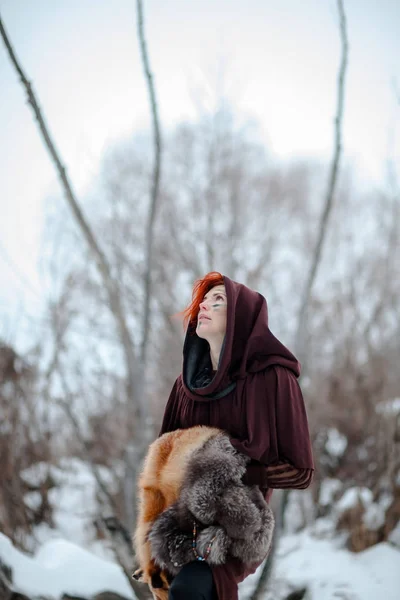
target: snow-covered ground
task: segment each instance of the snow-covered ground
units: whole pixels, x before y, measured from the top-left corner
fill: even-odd
[[[307,600],[397,600],[400,596],[400,551],[387,543],[377,545],[359,554],[353,554],[338,546],[337,541],[316,538],[309,529],[299,533],[282,537],[277,551],[274,572],[270,585],[271,592],[266,595],[266,600],[273,594],[274,600],[279,600],[293,588],[308,587]],[[31,557],[15,549],[7,538],[0,533],[0,559],[12,567],[15,588],[32,597],[41,595],[57,600],[65,593],[87,597],[106,590],[116,592],[129,599],[134,598],[128,582],[120,567],[89,552],[66,540],[49,540]],[[257,573],[241,584],[241,600],[247,598],[256,583]]]
[[[283,537],[278,547],[271,587],[275,600],[281,597],[280,590],[287,593],[291,589],[308,588],[306,600],[398,600],[400,596],[400,551],[390,544],[384,543],[375,546],[361,553],[355,554],[337,546],[336,541],[316,539],[309,530],[300,533]],[[256,582],[257,573],[241,584],[242,598],[246,598]]]
[[[59,600],[64,593],[86,597],[105,591],[113,591],[133,600],[134,596],[127,580],[119,566],[109,561],[102,559],[74,544],[65,540],[49,540],[31,557],[15,549],[8,538],[0,533],[0,560],[12,568],[14,588],[30,597],[41,596],[53,600]]]
[[[36,485],[50,472],[57,485],[51,491],[48,498],[53,506],[53,528],[43,525],[37,528],[29,546],[34,551],[30,556],[16,549],[4,535],[0,534],[0,560],[12,568],[14,587],[32,598],[40,596],[53,600],[59,600],[64,593],[88,598],[102,591],[113,591],[128,599],[134,598],[130,585],[121,568],[112,561],[112,554],[106,543],[96,540],[93,520],[98,513],[96,497],[96,483],[90,468],[78,459],[64,459],[57,467],[40,464],[24,473],[25,480]],[[335,533],[334,515],[314,522],[300,532],[296,532],[297,494],[293,493],[294,502],[289,504],[287,513],[291,526],[288,533],[280,538],[274,562],[274,568],[265,600],[281,600],[293,589],[304,587],[308,589],[306,600],[398,600],[400,596],[400,526],[391,534],[392,543],[382,543],[356,555],[344,549],[344,537]],[[361,500],[369,510],[373,504],[367,489],[351,488],[342,497],[343,509]],[[255,574],[240,585],[240,599],[246,600],[255,586],[259,573]],[[323,495],[328,505],[338,486],[334,480],[326,481]],[[110,474],[102,467],[101,475],[108,486],[114,485]],[[26,499],[32,506],[37,502],[36,492],[31,492]]]
[[[57,466],[41,462],[25,470],[22,474],[24,480],[32,486],[39,486],[50,475],[56,486],[49,490],[48,499],[52,507],[52,516],[53,526],[43,523],[34,528],[32,537],[28,544],[29,549],[34,551],[44,543],[52,539],[62,539],[73,542],[84,548],[88,549],[103,558],[112,558],[112,552],[107,548],[105,543],[99,544],[96,538],[96,530],[94,526],[94,521],[99,514],[98,503],[96,495],[97,484],[91,468],[83,461],[77,458],[62,458]],[[110,491],[114,489],[114,481],[112,473],[103,466],[98,466],[98,472],[104,484]],[[25,494],[25,503],[33,509],[40,505],[40,496],[38,492],[34,491]],[[103,511],[108,517],[111,511]]]

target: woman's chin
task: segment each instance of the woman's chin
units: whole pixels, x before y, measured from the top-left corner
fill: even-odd
[[[207,331],[207,326],[208,325],[204,326],[204,323],[201,323],[197,326],[196,331],[196,332],[199,338],[207,339],[208,336]]]

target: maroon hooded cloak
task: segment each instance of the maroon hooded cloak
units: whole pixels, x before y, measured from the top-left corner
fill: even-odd
[[[229,433],[232,445],[252,459],[245,477],[245,483],[259,485],[268,501],[273,488],[305,488],[310,484],[314,467],[306,413],[302,394],[297,381],[301,367],[294,356],[269,330],[267,304],[263,296],[241,284],[224,277],[227,299],[227,327],[217,371],[212,371],[208,342],[198,337],[193,328],[188,327],[183,350],[183,370],[174,385],[167,403],[160,434],[197,425],[206,425],[223,429]],[[231,560],[226,564],[212,568],[219,600],[238,600],[238,583],[256,570],[259,565],[246,565],[237,560]]]

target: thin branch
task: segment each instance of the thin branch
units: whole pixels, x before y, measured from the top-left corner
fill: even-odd
[[[60,352],[64,345],[64,339],[69,323],[68,319],[60,323],[56,312],[52,321],[53,325],[52,332],[54,336],[53,355],[44,374],[45,386],[41,391],[42,395],[49,404],[54,400],[50,392],[52,376],[57,370],[65,397],[56,400],[67,416],[73,428],[76,438],[80,445],[84,457],[91,469],[92,474],[97,484],[97,496],[100,507],[105,514],[96,519],[97,525],[110,542],[113,552],[138,600],[147,600],[151,597],[147,593],[145,588],[132,579],[132,565],[136,564],[133,546],[131,542],[130,533],[117,516],[118,512],[116,503],[101,475],[100,468],[95,462],[91,454],[90,445],[83,432],[81,426],[73,409],[74,396],[69,388],[60,360]],[[65,295],[62,300],[66,300]]]
[[[141,363],[143,367],[146,363],[147,351],[149,336],[150,318],[152,287],[152,272],[153,268],[154,232],[156,216],[158,206],[161,168],[161,152],[162,148],[160,128],[153,76],[150,69],[147,47],[144,35],[143,14],[142,0],[137,0],[138,28],[138,34],[144,72],[147,84],[151,108],[153,126],[154,146],[154,161],[152,182],[150,203],[147,227],[146,232],[146,260],[144,278],[145,283],[143,332],[142,336],[141,351]]]
[[[99,467],[94,461],[90,453],[90,447],[82,432],[78,421],[72,409],[73,397],[67,386],[65,378],[60,369],[60,376],[66,398],[58,399],[58,404],[62,407],[69,419],[74,429],[76,437],[80,443],[86,459],[90,465],[99,490],[101,503],[106,505],[110,512],[107,516],[97,519],[97,525],[100,527],[111,543],[114,554],[138,600],[148,600],[150,597],[145,587],[132,579],[132,565],[136,564],[136,559],[129,532],[117,516],[117,509],[114,498],[103,481],[101,476]]]
[[[335,118],[335,145],[329,178],[325,204],[320,223],[318,238],[309,273],[300,310],[296,340],[300,359],[303,363],[303,368],[305,361],[305,343],[308,325],[308,314],[312,290],[316,279],[318,268],[320,264],[323,246],[326,237],[328,222],[333,206],[333,201],[337,183],[340,159],[342,150],[342,128],[344,101],[345,85],[345,79],[348,61],[348,42],[346,20],[343,3],[343,0],[337,0],[338,9],[340,20],[340,31],[342,51],[341,63],[338,76],[337,99],[337,110]]]
[[[73,396],[66,388],[65,378],[61,375],[61,379],[65,394],[69,394],[64,398],[58,398],[57,403],[64,411],[68,417],[74,429],[75,435],[81,446],[86,460],[90,464],[94,478],[95,478],[97,485],[103,496],[107,501],[109,506],[109,510],[112,510],[113,514],[117,513],[115,501],[112,495],[111,495],[101,477],[99,467],[93,460],[90,453],[90,445],[83,435],[78,421],[72,408]]]
[[[342,46],[342,56],[338,79],[337,110],[335,120],[335,146],[329,179],[325,205],[320,224],[318,238],[301,306],[296,338],[297,350],[303,365],[303,374],[305,370],[305,343],[308,325],[308,312],[312,289],[314,284],[321,259],[323,244],[325,240],[329,218],[333,205],[333,200],[336,187],[342,146],[342,134],[341,130],[343,117],[344,97],[344,87],[348,58],[348,43],[345,14],[342,0],[337,0],[340,19],[340,31]],[[264,592],[270,575],[272,556],[265,561],[258,583],[252,595],[250,600],[258,600]],[[282,510],[280,523],[282,526],[285,509],[288,500],[289,490],[284,490],[282,501]],[[277,526],[276,537],[279,532]]]
[[[279,530],[277,526],[275,526],[272,543],[269,555],[265,561],[259,577],[255,588],[248,600],[261,600],[264,598],[267,591],[267,586],[270,580],[271,575],[275,557],[277,541],[278,540]]]
[[[250,600],[261,600],[265,595],[270,579],[276,555],[277,547],[279,542],[279,538],[282,534],[284,525],[284,515],[287,505],[289,490],[283,490],[281,501],[275,513],[275,524],[270,552],[265,561],[256,585],[249,599]]]
[[[73,396],[68,386],[60,361],[60,352],[64,345],[64,339],[67,332],[68,320],[65,320],[65,324],[61,327],[56,312],[52,320],[54,325],[51,331],[54,337],[53,344],[53,352],[52,357],[47,368],[43,374],[43,378],[46,383],[45,387],[41,390],[41,394],[49,404],[53,399],[50,392],[53,375],[57,370],[60,377],[61,384],[64,392],[64,398],[58,398],[57,402],[67,415],[72,425],[75,432],[76,438],[80,444],[85,458],[92,468],[92,473],[103,496],[102,500],[107,499],[109,509],[112,509],[115,514],[117,513],[115,502],[112,496],[109,492],[101,477],[98,465],[94,461],[90,452],[90,447],[82,431],[77,418],[73,410]]]
[[[133,403],[134,395],[135,372],[134,371],[135,359],[132,340],[126,321],[122,303],[116,283],[112,278],[110,266],[81,210],[68,175],[53,141],[36,97],[31,85],[18,61],[0,16],[0,32],[12,63],[27,94],[28,102],[31,106],[41,134],[59,177],[68,203],[79,227],[94,257],[108,295],[110,309],[115,319],[118,332],[124,352],[127,374],[127,392],[129,399]],[[141,411],[146,411],[145,406],[139,399]]]

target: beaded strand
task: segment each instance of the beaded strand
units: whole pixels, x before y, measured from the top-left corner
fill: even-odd
[[[193,552],[197,561],[206,561],[211,551],[211,548],[213,543],[216,538],[216,536],[213,537],[208,544],[205,552],[204,557],[199,554],[197,550],[197,529],[195,521],[193,524],[193,531],[192,546]]]

